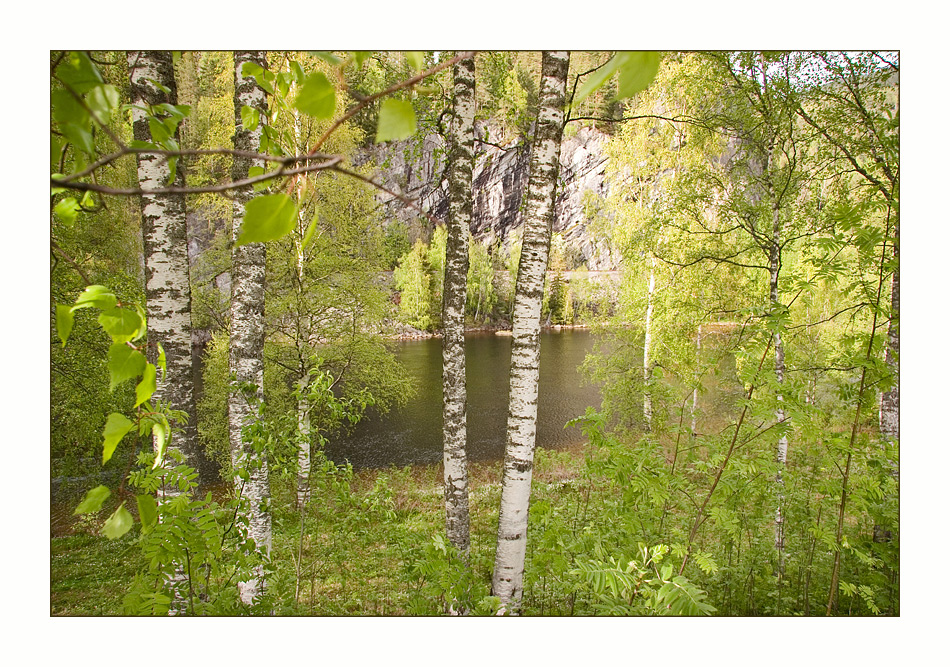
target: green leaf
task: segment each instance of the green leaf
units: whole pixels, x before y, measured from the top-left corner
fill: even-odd
[[[573,100],[570,106],[577,106],[591,94],[602,86],[606,81],[610,79],[624,61],[622,54],[616,54],[610,61],[587,77],[584,83],[575,95]]]
[[[327,51],[314,51],[310,53],[320,59],[334,66],[338,65],[343,62],[341,59],[332,53]]]
[[[134,307],[139,316],[140,324],[139,328],[131,340],[135,341],[142,339],[147,333],[147,316],[145,310],[137,302]]]
[[[124,343],[114,343],[109,347],[108,358],[108,367],[110,375],[110,391],[114,391],[117,386],[124,381],[138,376],[144,371],[147,363],[145,356],[137,350]]]
[[[243,245],[256,242],[264,242],[280,238],[290,232],[296,224],[297,206],[291,197],[283,193],[260,196],[248,202],[237,245]]]
[[[101,285],[89,285],[77,298],[72,310],[89,307],[96,307],[102,310],[107,310],[116,306],[118,298],[105,287]]]
[[[117,446],[124,436],[133,428],[134,424],[130,420],[120,413],[110,413],[103,431],[103,464],[105,464],[112,456]]]
[[[101,485],[88,491],[83,500],[72,513],[76,515],[84,514],[99,511],[103,503],[112,493],[106,486]]]
[[[417,71],[421,70],[424,64],[424,53],[420,51],[406,51],[404,54],[407,61],[413,69]]]
[[[56,217],[66,224],[71,225],[74,223],[80,208],[79,204],[75,198],[71,197],[67,197],[60,200],[54,207],[54,213]]]
[[[334,88],[323,73],[317,72],[308,76],[296,96],[293,106],[300,111],[316,118],[331,118],[336,110],[336,97]]]
[[[124,343],[132,340],[140,330],[142,321],[138,313],[129,308],[114,307],[103,311],[98,318],[98,322],[106,332],[112,337],[113,343]]]
[[[86,103],[98,121],[103,124],[107,124],[111,118],[112,112],[120,105],[120,95],[118,89],[113,85],[107,84],[97,86],[90,91],[86,97]]]
[[[306,75],[299,63],[296,61],[290,61],[289,66],[294,78],[295,83],[299,85],[303,83],[306,79]]]
[[[127,533],[132,527],[133,523],[133,519],[130,513],[124,507],[125,501],[119,507],[107,520],[103,526],[101,533],[106,537],[110,539],[118,539]]]
[[[172,136],[168,131],[167,126],[160,120],[153,117],[148,117],[148,123],[152,139],[157,143],[161,143],[167,140]]]
[[[648,87],[655,77],[658,71],[660,62],[660,53],[655,51],[636,51],[632,52],[625,52],[626,57],[620,67],[618,93],[615,99],[619,100],[635,95]]]
[[[319,218],[319,214],[317,212],[311,220],[305,233],[301,245],[302,249],[306,249],[314,236]]]
[[[67,188],[59,187],[55,187],[51,186],[51,196],[53,195],[60,194],[67,191]],[[61,180],[64,176],[63,174],[53,173],[51,175],[51,179]],[[51,144],[55,139],[56,143],[60,143],[56,137],[51,137]]]
[[[380,143],[386,141],[404,139],[414,134],[416,130],[416,117],[412,104],[408,101],[389,98],[381,104],[377,128],[376,143]]]
[[[151,494],[136,495],[137,506],[138,506],[139,517],[143,527],[143,532],[147,532],[157,524],[158,517],[157,506],[155,499]]]
[[[103,78],[89,56],[82,52],[72,51],[63,60],[56,71],[56,76],[76,92],[82,94],[103,83]]]
[[[155,458],[152,468],[154,470],[162,465],[167,443],[168,428],[167,424],[155,423],[152,427],[153,438],[154,442]]]
[[[253,132],[258,127],[260,119],[260,114],[259,110],[249,106],[243,105],[240,112],[242,124],[245,130]]]
[[[273,179],[268,179],[253,184],[253,188],[255,192],[259,192],[266,191],[273,182]],[[266,169],[262,166],[250,166],[248,172],[248,177],[251,178],[261,176],[266,173]]]
[[[353,56],[354,62],[357,68],[361,68],[364,61],[370,57],[371,57],[372,53],[371,51],[354,51]]]
[[[146,401],[152,396],[156,389],[156,385],[157,370],[155,364],[147,363],[142,375],[142,380],[136,385],[136,401],[133,407],[137,407]]]
[[[72,308],[68,306],[56,305],[56,325],[57,333],[64,347],[73,327],[74,319],[74,314]]]
[[[128,143],[129,148],[136,149],[142,149],[146,150],[151,149],[155,149],[159,148],[157,144],[150,142],[143,141],[139,140],[134,140]]]
[[[167,372],[166,365],[166,355],[161,343],[156,343],[159,354],[158,353],[157,366],[161,369],[163,378],[164,378]]]

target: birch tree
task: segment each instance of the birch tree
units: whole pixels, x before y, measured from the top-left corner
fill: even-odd
[[[175,447],[181,451],[190,465],[195,468],[196,434],[191,334],[191,296],[187,247],[186,202],[184,194],[147,194],[140,197],[145,270],[149,351],[152,362],[157,358],[159,345],[165,354],[167,369],[153,397],[168,403],[171,408],[187,414]],[[131,51],[126,54],[129,65],[132,96],[133,138],[146,143],[164,140],[153,133],[167,133],[168,127],[156,120],[159,105],[177,105],[177,92],[171,51]],[[137,153],[137,168],[140,187],[144,190],[173,186],[181,187],[184,182],[182,170],[176,161],[156,154]],[[176,122],[175,131],[168,139],[179,140]]]
[[[501,612],[517,613],[522,598],[529,504],[536,432],[539,367],[539,338],[543,289],[551,236],[564,116],[566,82],[569,63],[569,52],[546,52],[542,54],[539,107],[532,147],[528,186],[525,194],[524,235],[516,285],[514,306],[507,434],[495,562],[491,593],[499,598]]]
[[[251,189],[235,190],[232,213],[232,258],[229,368],[238,388],[229,395],[228,418],[233,470],[247,469],[246,479],[235,478],[236,490],[248,500],[248,536],[253,539],[257,550],[265,558],[269,555],[272,541],[269,496],[268,462],[265,454],[257,451],[243,435],[243,429],[255,419],[256,412],[263,400],[264,287],[265,265],[265,247],[263,243],[237,244],[246,205],[253,195]],[[235,122],[234,150],[253,152],[259,148],[262,131],[261,123],[252,131],[242,121],[242,108],[247,107],[257,110],[262,120],[267,114],[267,101],[265,92],[252,77],[243,75],[244,64],[249,63],[266,68],[265,52],[234,52],[235,77],[234,100]],[[238,584],[242,601],[250,605],[263,591],[262,573],[258,569],[258,576]],[[237,181],[247,178],[252,165],[262,167],[264,162],[234,155],[232,178]]]
[[[442,343],[443,367],[443,449],[446,531],[449,541],[463,554],[467,555],[470,545],[468,478],[466,451],[466,376],[464,336],[466,295],[469,257],[469,240],[473,206],[472,177],[474,157],[475,74],[474,56],[459,60],[453,67],[454,87],[453,116],[449,138],[449,204],[442,309],[443,334]]]

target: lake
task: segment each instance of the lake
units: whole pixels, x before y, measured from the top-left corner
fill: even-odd
[[[356,468],[373,468],[442,462],[442,417],[441,338],[398,342],[396,355],[418,385],[418,392],[406,406],[382,416],[371,407],[363,420],[347,435],[332,437],[326,449],[328,457],[337,463],[348,461]],[[578,427],[563,428],[568,421],[584,413],[588,406],[600,406],[600,388],[586,382],[578,368],[592,349],[597,336],[589,330],[543,331],[540,335],[541,346],[538,421],[538,446],[555,449],[583,441],[583,435]],[[488,332],[472,332],[466,335],[468,458],[473,461],[500,460],[504,454],[506,434],[509,368],[512,338]]]

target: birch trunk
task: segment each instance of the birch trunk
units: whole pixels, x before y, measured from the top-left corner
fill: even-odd
[[[517,613],[522,599],[526,539],[536,428],[539,369],[539,334],[544,280],[550,244],[564,115],[566,81],[569,63],[569,52],[544,52],[542,56],[539,107],[530,165],[528,188],[525,194],[524,234],[516,287],[513,323],[507,438],[492,591],[500,600],[500,613]]]
[[[160,380],[151,400],[166,402],[171,409],[183,411],[187,416],[178,436],[169,440],[168,448],[185,455],[185,463],[197,469],[196,433],[192,341],[191,301],[185,196],[181,194],[161,195],[144,195],[140,198],[142,222],[146,295],[148,354],[150,362],[156,362],[159,344],[166,354],[166,371]],[[134,140],[152,142],[146,109],[154,105],[178,103],[172,53],[165,51],[131,51],[126,54],[130,72]],[[179,162],[173,180],[168,160],[156,154],[137,154],[137,169],[140,188],[147,190],[169,186],[184,187],[183,169]],[[168,582],[174,598],[169,608],[169,615],[184,613],[186,605],[183,595],[188,577],[184,566],[179,566]],[[181,495],[176,486],[163,484],[156,493],[161,500]],[[180,141],[177,128],[174,139]]]
[[[297,494],[297,507],[303,511],[310,495],[311,444],[310,435],[311,431],[310,416],[310,405],[306,397],[309,386],[309,375],[299,379],[298,384],[300,397],[298,401],[298,427],[300,438],[298,449]]]
[[[180,450],[189,465],[196,467],[196,432],[191,330],[191,299],[187,245],[186,203],[184,194],[142,195],[141,202],[148,326],[148,346],[150,361],[156,361],[158,343],[166,353],[167,369],[152,399],[167,402],[172,409],[183,411],[189,416],[169,448]],[[177,104],[177,92],[171,52],[162,51],[132,51],[127,53],[130,72],[134,140],[152,142],[145,108],[163,103]],[[171,172],[168,162],[163,156],[147,154],[137,154],[138,177],[141,189],[153,189],[168,186]],[[184,187],[183,171],[179,162],[172,185]],[[161,489],[160,495],[172,495],[171,489]],[[166,87],[170,92],[164,93],[158,85]]]
[[[650,351],[652,340],[652,316],[654,305],[655,278],[656,258],[651,256],[650,272],[647,295],[647,305],[644,328],[645,332],[643,354],[643,372],[644,394],[643,413],[647,430],[652,432],[652,415],[653,411],[651,389],[651,364]]]
[[[257,551],[266,559],[269,555],[272,541],[269,496],[268,464],[265,456],[256,453],[253,445],[242,438],[242,428],[256,419],[256,410],[263,400],[263,375],[265,246],[262,242],[232,247],[232,263],[229,366],[239,386],[244,383],[255,386],[251,392],[233,391],[229,397],[229,430],[233,470],[246,468],[250,477],[245,481],[234,479],[237,489],[248,501],[248,537],[254,540]],[[256,151],[259,147],[263,121],[267,110],[266,95],[253,78],[242,76],[242,67],[247,61],[266,68],[265,53],[259,52],[234,52],[235,87],[234,94],[235,128],[234,148],[240,151]],[[246,204],[253,196],[252,190],[235,191],[233,203],[232,241],[236,241],[240,233]],[[238,584],[242,601],[250,605],[263,591],[262,573],[258,571],[255,576]],[[237,180],[247,178],[250,166],[263,166],[263,162],[235,155],[232,170],[232,179]],[[241,108],[246,105],[261,111],[261,123],[253,132],[243,128],[241,120]]]
[[[895,266],[891,279],[891,305],[887,336],[887,344],[885,352],[885,363],[891,375],[893,385],[881,395],[879,418],[880,435],[886,440],[892,442],[899,442],[899,311],[900,304],[899,289],[899,221],[895,225],[895,241],[893,255]],[[886,527],[875,524],[873,528],[873,541],[878,542],[887,542],[892,538],[891,532]],[[899,485],[899,463],[895,461],[888,461],[892,475]]]
[[[691,435],[694,439],[697,435],[697,423],[698,401],[698,387],[701,380],[698,376],[696,380],[697,385],[693,388],[691,411]],[[697,368],[699,368],[700,362],[702,334],[702,325],[700,324],[697,329],[696,342],[696,360]]]
[[[449,205],[443,289],[442,317],[443,325],[442,351],[443,359],[443,441],[444,491],[447,538],[461,552],[467,556],[470,546],[466,416],[466,374],[464,336],[466,289],[469,259],[468,240],[473,208],[472,179],[474,156],[475,75],[474,57],[459,60],[453,68],[454,83],[453,120],[449,140]]]
[[[898,360],[899,346],[899,310],[900,306],[899,287],[899,241],[896,241],[894,247],[894,261],[896,265],[891,279],[891,311],[887,334],[888,340],[885,355],[885,362],[893,378],[893,385],[882,394],[880,410],[880,432],[886,439],[895,441],[899,440],[899,364]],[[895,227],[895,238],[899,237],[899,223]]]
[[[785,493],[783,474],[786,464],[788,443],[787,436],[783,434],[779,439],[777,445],[776,458],[778,465],[775,482],[776,487],[775,545],[778,555],[779,564],[778,571],[779,578],[783,577],[784,563],[784,516],[783,509]],[[770,270],[770,299],[773,310],[779,307],[779,277],[781,266],[781,251],[780,242],[783,227],[778,206],[773,197],[772,215],[773,219],[773,236],[769,254]],[[777,424],[785,421],[786,414],[781,405],[784,399],[780,389],[784,382],[785,368],[785,354],[781,331],[774,332],[775,368],[776,380],[779,390],[776,398],[779,404],[775,416]]]

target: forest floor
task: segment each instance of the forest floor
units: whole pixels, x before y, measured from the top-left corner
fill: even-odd
[[[299,515],[293,507],[294,489],[290,480],[273,480],[272,487],[274,502],[274,540],[272,556],[278,570],[281,615],[399,615],[432,613],[432,599],[418,599],[424,582],[412,570],[412,563],[444,529],[441,464],[355,471],[350,486],[356,504],[379,501],[381,488],[393,513],[386,521],[360,521],[359,513],[317,509],[323,505],[316,497],[311,501],[304,541],[304,561],[298,585],[294,562],[300,542]],[[50,615],[55,616],[80,616],[123,615],[122,599],[144,562],[139,543],[138,526],[117,541],[98,536],[98,530],[112,509],[82,518],[71,515],[78,498],[51,504],[50,581]],[[502,465],[500,461],[469,463],[473,570],[487,584],[494,552]],[[559,450],[537,450],[533,487],[555,492],[563,482],[575,478],[583,468],[587,447],[584,442]],[[227,492],[226,484],[212,485],[212,495],[222,500]]]

